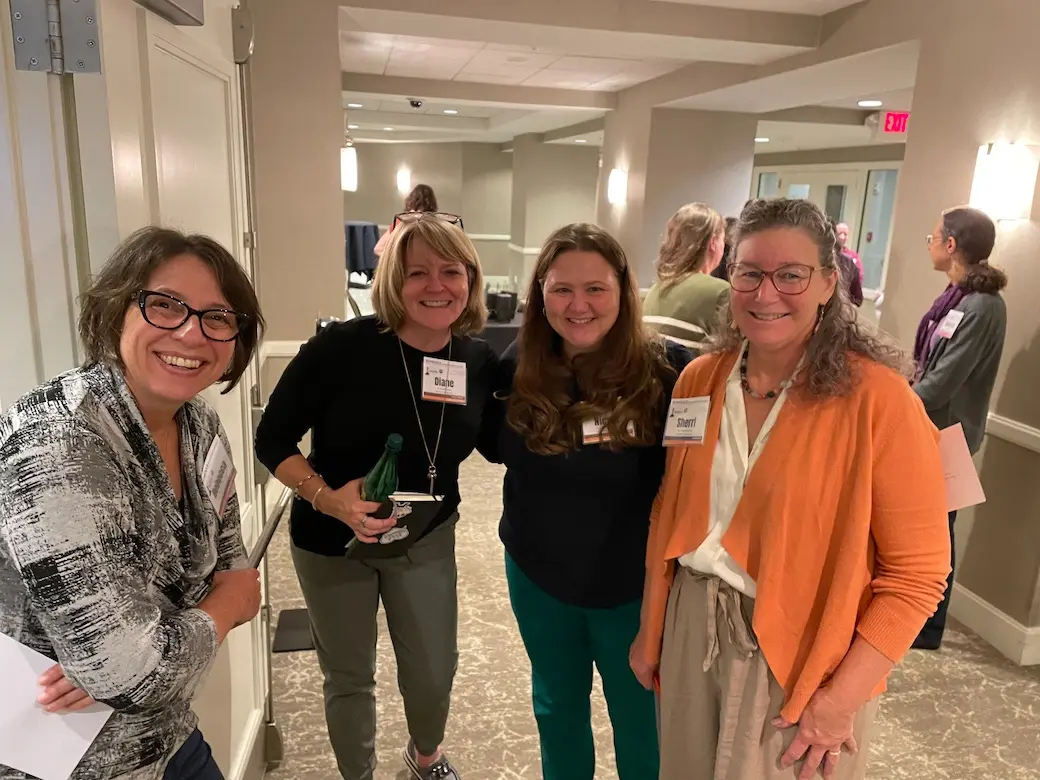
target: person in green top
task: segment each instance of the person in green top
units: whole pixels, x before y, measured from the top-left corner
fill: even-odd
[[[711,275],[723,259],[725,247],[725,220],[714,210],[703,203],[692,203],[683,206],[668,220],[657,263],[657,279],[643,302],[643,322],[652,331],[672,341],[697,351],[714,329],[719,308],[728,300],[729,283]]]

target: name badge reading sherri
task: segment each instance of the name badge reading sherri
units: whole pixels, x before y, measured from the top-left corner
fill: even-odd
[[[703,442],[710,405],[710,397],[695,397],[686,399],[673,398],[670,404],[663,440],[664,446],[680,446],[686,444],[698,444]]]
[[[607,443],[611,441],[611,437],[607,428],[607,420],[603,418],[594,418],[583,421],[583,445]],[[630,421],[627,427],[628,433],[634,436],[635,432],[634,423]]]
[[[467,385],[466,366],[465,362],[443,360],[429,357],[425,357],[423,362],[422,377],[422,400],[464,405],[467,403]]]

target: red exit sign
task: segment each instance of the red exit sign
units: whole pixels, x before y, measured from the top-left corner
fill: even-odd
[[[890,111],[884,113],[883,122],[883,131],[886,133],[901,134],[907,132],[910,112],[898,112]]]

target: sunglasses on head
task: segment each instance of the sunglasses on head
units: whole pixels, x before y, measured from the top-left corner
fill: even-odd
[[[453,225],[457,225],[460,229],[464,229],[462,218],[458,215],[445,212],[404,212],[395,215],[393,227],[400,223],[406,223],[419,221],[425,218],[435,219],[446,222]]]

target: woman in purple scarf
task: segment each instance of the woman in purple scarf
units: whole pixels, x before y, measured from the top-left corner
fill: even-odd
[[[992,392],[1001,358],[1006,327],[1006,308],[1000,292],[1007,284],[1006,273],[988,263],[995,242],[996,228],[991,219],[980,210],[958,206],[944,212],[926,241],[933,268],[946,274],[950,283],[922,319],[917,331],[914,350],[915,370],[914,387],[934,424],[941,429],[960,423],[972,455],[981,447]],[[920,649],[937,649],[942,641],[953,578],[951,571],[943,601],[921,632],[914,646]],[[949,518],[952,557],[955,513],[951,511]]]

